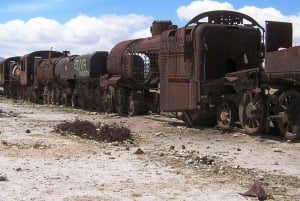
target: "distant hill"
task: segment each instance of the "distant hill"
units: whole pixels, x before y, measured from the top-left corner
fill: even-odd
[[[0,61],[4,60],[4,58],[2,57],[0,57]]]

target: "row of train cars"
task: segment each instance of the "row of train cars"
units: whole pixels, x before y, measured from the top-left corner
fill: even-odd
[[[189,126],[193,126],[197,124],[217,125],[224,130],[238,124],[248,133],[253,134],[269,131],[271,127],[290,140],[300,136],[300,47],[292,47],[292,24],[284,22],[266,21],[265,29],[249,16],[239,12],[222,10],[202,13],[194,17],[183,27],[179,28],[170,21],[154,21],[150,29],[152,37],[133,39],[120,42],[113,47],[110,52],[100,51],[84,55],[72,55],[68,52],[48,51],[37,51],[21,56],[17,56],[4,59],[0,64],[0,83],[5,96],[16,99],[24,99],[41,104],[63,104],[80,108],[131,115],[144,114],[150,111],[155,112],[171,112],[180,114],[185,123]]]

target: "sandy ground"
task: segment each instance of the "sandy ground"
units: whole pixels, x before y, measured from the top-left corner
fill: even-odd
[[[230,201],[251,200],[259,200],[255,197],[246,197],[239,194],[248,190],[255,180],[260,180],[268,196],[268,200],[300,200],[300,143],[286,142],[284,138],[264,135],[256,136],[248,136],[239,131],[223,132],[213,128],[204,127],[186,128],[180,120],[162,115],[152,115],[133,117],[120,117],[116,115],[101,114],[57,106],[34,105],[30,103],[17,103],[0,97],[0,124],[1,128],[0,139],[0,201],[15,200],[61,200],[65,201],[124,200],[197,200],[205,201],[226,200]],[[130,128],[134,138],[134,142],[114,143],[107,143],[84,139],[71,135],[63,135],[54,131],[57,124],[75,119],[88,120],[96,123],[100,122],[108,124],[115,123]],[[143,150],[145,154],[134,154],[138,148]]]

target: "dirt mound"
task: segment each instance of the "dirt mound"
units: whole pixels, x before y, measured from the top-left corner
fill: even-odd
[[[57,125],[55,130],[60,133],[64,134],[64,135],[68,134],[72,134],[83,138],[90,139],[98,141],[114,142],[116,141],[121,142],[126,140],[131,139],[131,132],[128,128],[120,126],[116,124],[111,125],[98,123],[98,125],[86,120],[76,120],[73,122],[65,122]]]

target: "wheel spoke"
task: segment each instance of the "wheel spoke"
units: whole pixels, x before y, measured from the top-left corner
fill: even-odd
[[[236,120],[235,116],[236,111],[235,106],[232,102],[223,100],[218,104],[217,111],[217,122],[219,127],[223,129],[228,129],[228,128],[232,127]]]
[[[299,126],[300,114],[300,110],[298,105],[300,101],[300,93],[296,90],[291,89],[286,91],[282,92],[278,99],[279,99],[279,102],[278,113],[281,117],[282,122],[276,123],[276,126],[281,134],[285,136],[288,139],[292,139],[296,138],[300,136],[300,131],[297,129],[300,125]]]
[[[266,110],[266,103],[262,95],[262,94],[249,91],[243,95],[239,108],[239,116],[241,125],[245,130],[247,133],[252,134],[260,132],[264,129],[266,121],[266,115],[267,117]]]

